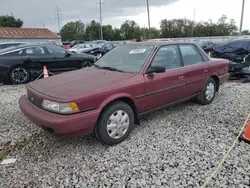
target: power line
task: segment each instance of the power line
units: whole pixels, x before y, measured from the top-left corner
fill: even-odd
[[[98,0],[100,1],[96,3],[99,5],[100,16],[100,20],[99,23],[100,21],[99,35],[100,40],[103,40],[103,35],[102,20],[102,5],[105,4],[101,1],[103,0]]]
[[[149,35],[149,39],[151,39],[151,34],[150,29],[151,31],[150,26],[150,18],[149,5],[149,1],[147,0],[147,7],[148,21]]]
[[[60,22],[62,18],[63,14],[62,16],[61,10],[59,10],[58,5],[54,13],[55,17],[56,21],[57,19],[58,25],[58,33],[60,33],[61,27],[60,26]]]
[[[242,35],[242,28],[243,24],[244,10],[245,0],[242,0],[242,8],[241,15],[240,28],[240,35]]]

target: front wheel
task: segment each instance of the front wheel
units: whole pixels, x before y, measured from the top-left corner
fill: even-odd
[[[30,73],[28,69],[22,66],[17,66],[19,67],[15,67],[12,69],[11,70],[9,74],[11,82],[14,84],[25,84],[29,82],[30,80]]]
[[[213,78],[209,78],[211,79],[208,79],[204,88],[201,93],[198,97],[198,99],[197,97],[199,103],[203,105],[205,105],[209,104],[214,100],[216,92],[217,85],[214,79]]]
[[[93,64],[92,61],[88,60],[84,60],[81,64],[81,68],[89,67]]]
[[[96,126],[95,132],[98,139],[104,143],[108,145],[114,145],[119,143],[126,139],[134,127],[134,115],[133,111],[129,105],[123,102],[116,102],[107,107],[103,112],[100,117]]]

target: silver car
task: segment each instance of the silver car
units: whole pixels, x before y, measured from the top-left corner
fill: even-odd
[[[70,51],[76,53],[81,53],[85,51],[93,48],[93,45],[88,43],[84,43],[82,44],[78,44],[73,46],[72,48],[68,49]]]

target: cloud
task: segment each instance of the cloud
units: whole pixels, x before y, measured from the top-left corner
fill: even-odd
[[[36,0],[0,0],[0,10],[1,14],[11,14],[11,11],[15,17],[21,18],[24,22],[24,27],[42,27],[44,22],[46,27],[57,31],[56,8],[58,5],[60,12],[58,13],[62,14],[61,19],[61,26],[71,20],[81,19],[82,22],[86,23],[92,20],[99,20],[99,7],[96,1],[100,0],[44,0],[40,1]],[[119,26],[124,19],[122,17],[138,15],[146,10],[146,0],[102,0],[103,4],[103,24],[110,24],[115,26]],[[164,5],[168,5],[176,2],[180,0],[149,0],[150,7],[158,7]]]

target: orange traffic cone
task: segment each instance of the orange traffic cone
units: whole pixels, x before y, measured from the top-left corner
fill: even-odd
[[[48,72],[46,66],[44,66],[43,69],[44,78],[45,78],[49,77]]]
[[[249,144],[250,144],[250,122],[248,122],[248,126],[245,132],[242,133],[240,137],[240,140],[242,140]]]

